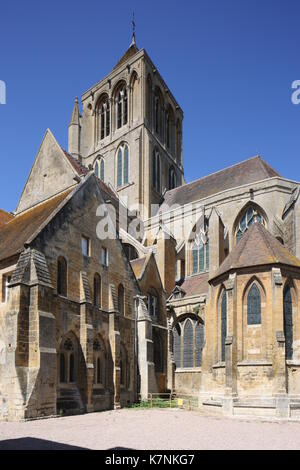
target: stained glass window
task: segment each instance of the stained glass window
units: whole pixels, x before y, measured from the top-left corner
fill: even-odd
[[[260,292],[256,284],[253,284],[249,292],[247,302],[247,310],[248,316],[247,314],[248,320],[247,318],[248,325],[254,325],[261,324],[261,299]]]
[[[226,292],[224,292],[222,297],[221,306],[221,361],[225,362],[225,344],[227,333],[227,297]]]
[[[240,219],[236,229],[236,243],[238,243],[242,237],[243,235],[252,224],[256,221],[265,225],[265,221],[261,214],[254,208],[253,207],[249,207],[245,213],[244,213]]]
[[[181,329],[179,324],[177,324],[175,328],[173,330],[173,347],[174,361],[177,369],[181,367]]]
[[[186,368],[193,367],[194,365],[193,355],[194,343],[193,338],[194,340],[194,330],[192,322],[189,320],[187,320],[184,327],[184,346],[183,357],[184,367]]]
[[[129,180],[129,150],[128,145],[124,144],[120,146],[120,147],[117,154],[117,185],[118,187],[122,187],[124,185],[128,184]]]
[[[284,325],[285,343],[286,359],[293,359],[293,325],[292,304],[292,300],[291,291],[289,287],[287,287],[284,292]]]

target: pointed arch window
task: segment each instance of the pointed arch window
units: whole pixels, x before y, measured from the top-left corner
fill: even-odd
[[[105,159],[101,158],[97,160],[96,159],[95,168],[95,175],[100,179],[103,181],[104,181],[105,173],[105,165],[104,160]]]
[[[161,191],[161,171],[160,156],[157,150],[153,150],[152,161],[152,186],[156,191],[160,193]]]
[[[117,154],[117,187],[119,188],[129,183],[129,149],[127,144],[122,144],[119,148]]]
[[[236,243],[238,243],[242,237],[243,235],[251,225],[255,222],[262,223],[260,224],[266,225],[265,220],[263,216],[260,212],[259,210],[252,206],[250,206],[241,216],[237,224],[235,235],[236,239]]]
[[[176,158],[179,165],[181,164],[181,160],[182,144],[182,139],[181,124],[179,120],[177,120],[176,129]]]
[[[125,299],[124,288],[123,284],[119,284],[118,289],[118,309],[120,314],[123,315],[124,315],[125,309]]]
[[[130,370],[128,356],[127,350],[123,344],[121,344],[120,349],[120,384],[122,387],[127,389],[129,387],[130,379]]]
[[[205,244],[201,241],[197,243],[198,242],[194,242],[192,250],[192,273],[195,274],[207,271],[209,268],[209,240],[207,240]]]
[[[169,190],[176,188],[176,174],[173,166],[172,165],[169,169]]]
[[[184,347],[183,362],[184,368],[194,367],[193,354],[194,345],[193,343],[194,335],[193,326],[192,322],[188,319],[185,324],[184,329]]]
[[[127,124],[128,120],[128,97],[126,84],[124,84],[118,89],[117,96],[117,127],[118,129]]]
[[[104,343],[102,339],[100,336],[96,337],[93,343],[94,363],[94,385],[105,385],[105,357],[106,359]]]
[[[181,367],[186,368],[201,367],[202,363],[202,353],[204,345],[204,325],[202,321],[194,315],[178,322],[173,329],[173,349],[174,361],[177,369]]]
[[[285,355],[287,360],[291,360],[293,357],[293,312],[292,299],[291,290],[289,286],[287,286],[284,292],[284,300],[283,298],[284,306],[284,323],[285,345]]]
[[[261,324],[261,297],[259,289],[255,283],[254,283],[250,289],[249,292],[247,302],[247,321],[248,325],[256,325]]]
[[[162,139],[163,135],[163,113],[164,105],[162,96],[161,92],[157,87],[155,91],[154,104],[154,125],[155,131]]]
[[[202,352],[204,345],[204,325],[203,323],[199,321],[196,325],[195,330],[195,351],[196,367],[200,367],[202,363]]]
[[[61,343],[59,356],[59,377],[60,383],[74,383],[76,380],[76,369],[78,365],[78,359],[77,350],[74,345],[75,344],[71,338],[67,336]]]
[[[181,327],[179,322],[173,329],[173,349],[174,361],[177,369],[181,367]]]
[[[101,278],[99,274],[97,272],[94,276],[94,278],[93,300],[94,306],[98,307],[99,309],[101,306]]]
[[[110,104],[108,96],[104,96],[99,99],[99,101],[97,106],[98,126],[97,124],[98,134],[98,140],[102,140],[110,134]]]
[[[226,291],[223,292],[221,303],[221,361],[225,362],[225,345],[227,333],[227,296]]]
[[[152,82],[151,77],[152,76],[148,75],[147,80],[147,90],[146,109],[146,114],[149,125],[151,126],[152,122]]]
[[[65,258],[63,257],[59,257],[57,263],[57,293],[62,296],[67,297],[67,262]]]

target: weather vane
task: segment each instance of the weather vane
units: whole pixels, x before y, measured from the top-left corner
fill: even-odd
[[[136,27],[135,18],[135,14],[133,10],[132,23],[133,39],[134,44],[135,42],[135,35]]]

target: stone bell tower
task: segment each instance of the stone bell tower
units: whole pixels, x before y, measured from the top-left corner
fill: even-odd
[[[166,84],[145,50],[137,47],[134,33],[130,46],[110,73],[82,95],[81,102],[82,111],[80,116],[79,103],[75,101],[69,128],[69,151],[85,165],[92,165],[97,175],[106,183],[112,185],[119,196],[131,209],[137,209],[140,216],[144,219],[151,217],[151,204],[160,204],[165,191],[181,185],[184,181],[182,161],[182,128],[183,112]]]

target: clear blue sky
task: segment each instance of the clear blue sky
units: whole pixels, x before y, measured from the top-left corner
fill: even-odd
[[[0,79],[7,83],[7,105],[0,105],[0,149],[1,163],[0,208],[14,210],[46,128],[50,128],[61,145],[67,147],[67,130],[74,99],[108,73],[129,45],[131,38],[131,14],[135,10],[137,30],[137,46],[145,48],[184,110],[184,163],[186,180],[190,181],[254,155],[259,154],[284,176],[300,180],[300,105],[296,106],[291,103],[291,85],[294,80],[300,80],[300,0],[158,0],[146,1],[54,0],[49,2],[26,0],[0,2]]]

